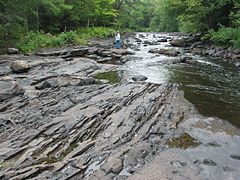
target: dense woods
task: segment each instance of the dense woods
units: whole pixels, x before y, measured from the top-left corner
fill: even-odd
[[[0,40],[3,41],[21,38],[31,31],[40,31],[49,32],[55,34],[72,30],[76,30],[80,28],[99,27],[127,28],[136,31],[149,31],[168,32],[179,31],[183,32],[204,33],[205,37],[226,46],[232,46],[236,48],[240,48],[240,4],[239,0],[30,0],[10,0],[6,1],[0,1]]]

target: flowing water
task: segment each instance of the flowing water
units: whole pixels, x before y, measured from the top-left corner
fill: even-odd
[[[134,45],[139,51],[137,50],[133,60],[127,62],[122,68],[122,75],[125,80],[131,80],[131,77],[135,75],[143,75],[148,77],[147,82],[156,83],[179,83],[181,88],[184,92],[185,98],[195,105],[199,112],[205,116],[217,117],[228,121],[239,128],[240,126],[240,69],[223,59],[213,59],[206,57],[199,56],[188,53],[185,53],[183,48],[174,48],[170,46],[169,42],[162,42],[155,45],[144,45],[144,41],[155,42],[163,38],[170,39],[180,38],[180,37],[169,34],[138,33],[135,38],[131,39],[129,43]],[[148,51],[154,48],[175,49],[182,52],[180,53],[182,54],[193,57],[192,63],[171,63],[175,61],[179,61],[179,57],[171,57],[149,53]],[[136,42],[136,38],[140,39],[143,42]]]

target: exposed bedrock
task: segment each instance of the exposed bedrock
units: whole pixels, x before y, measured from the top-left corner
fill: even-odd
[[[93,177],[97,174],[102,177],[119,177],[123,169],[129,173],[133,173],[137,167],[141,167],[147,162],[151,160],[159,150],[163,149],[165,143],[174,133],[179,122],[183,120],[186,111],[191,111],[189,106],[183,105],[180,108],[175,105],[178,102],[179,92],[176,85],[169,84],[161,85],[145,83],[121,83],[123,84],[109,85],[73,86],[68,86],[57,89],[47,89],[38,95],[38,97],[31,99],[25,96],[18,97],[18,102],[12,105],[10,100],[8,105],[0,116],[1,120],[1,142],[0,146],[1,150],[0,158],[1,162],[1,175],[2,179],[25,179],[29,178],[44,179],[68,179]]]

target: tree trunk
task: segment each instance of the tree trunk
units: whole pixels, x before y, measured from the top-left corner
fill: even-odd
[[[39,0],[37,0],[36,7],[37,5],[36,10],[36,30],[39,31]]]

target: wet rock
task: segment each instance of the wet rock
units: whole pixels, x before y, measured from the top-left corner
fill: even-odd
[[[165,39],[159,39],[161,40],[157,40],[157,42],[167,42],[169,40]]]
[[[156,53],[165,55],[170,56],[178,56],[176,55],[180,54],[180,52],[172,49],[151,49],[150,48],[149,53]]]
[[[26,72],[31,68],[29,64],[27,63],[29,62],[23,61],[15,61],[11,63],[10,68],[11,68],[13,72],[18,73]]]
[[[181,47],[185,47],[187,44],[186,39],[180,39],[178,40],[174,40],[170,41],[170,43],[172,46]]]
[[[185,62],[188,60],[192,60],[193,58],[189,56],[181,56],[180,58],[180,62],[184,63]]]
[[[124,56],[120,59],[122,63],[125,63],[129,61],[136,60],[134,61],[142,59],[141,57],[126,56]]]
[[[136,51],[140,51],[140,49],[139,48],[135,48],[132,50]]]
[[[170,43],[172,46],[181,47],[192,46],[190,45],[194,46],[193,49],[196,45],[196,47],[201,47],[200,44],[200,42],[196,43],[198,44],[192,45],[192,44],[200,40],[201,36],[202,35],[196,35],[189,38],[186,38],[174,40],[170,41]]]
[[[9,80],[0,80],[0,102],[7,100],[11,98],[19,95],[23,95],[25,91],[18,82]]]
[[[146,76],[142,75],[136,75],[132,77],[132,80],[135,81],[146,81],[148,78]]]
[[[135,42],[139,42],[138,43],[142,42],[141,39],[135,38]]]
[[[19,54],[19,50],[16,48],[8,48],[7,50],[8,54]]]

